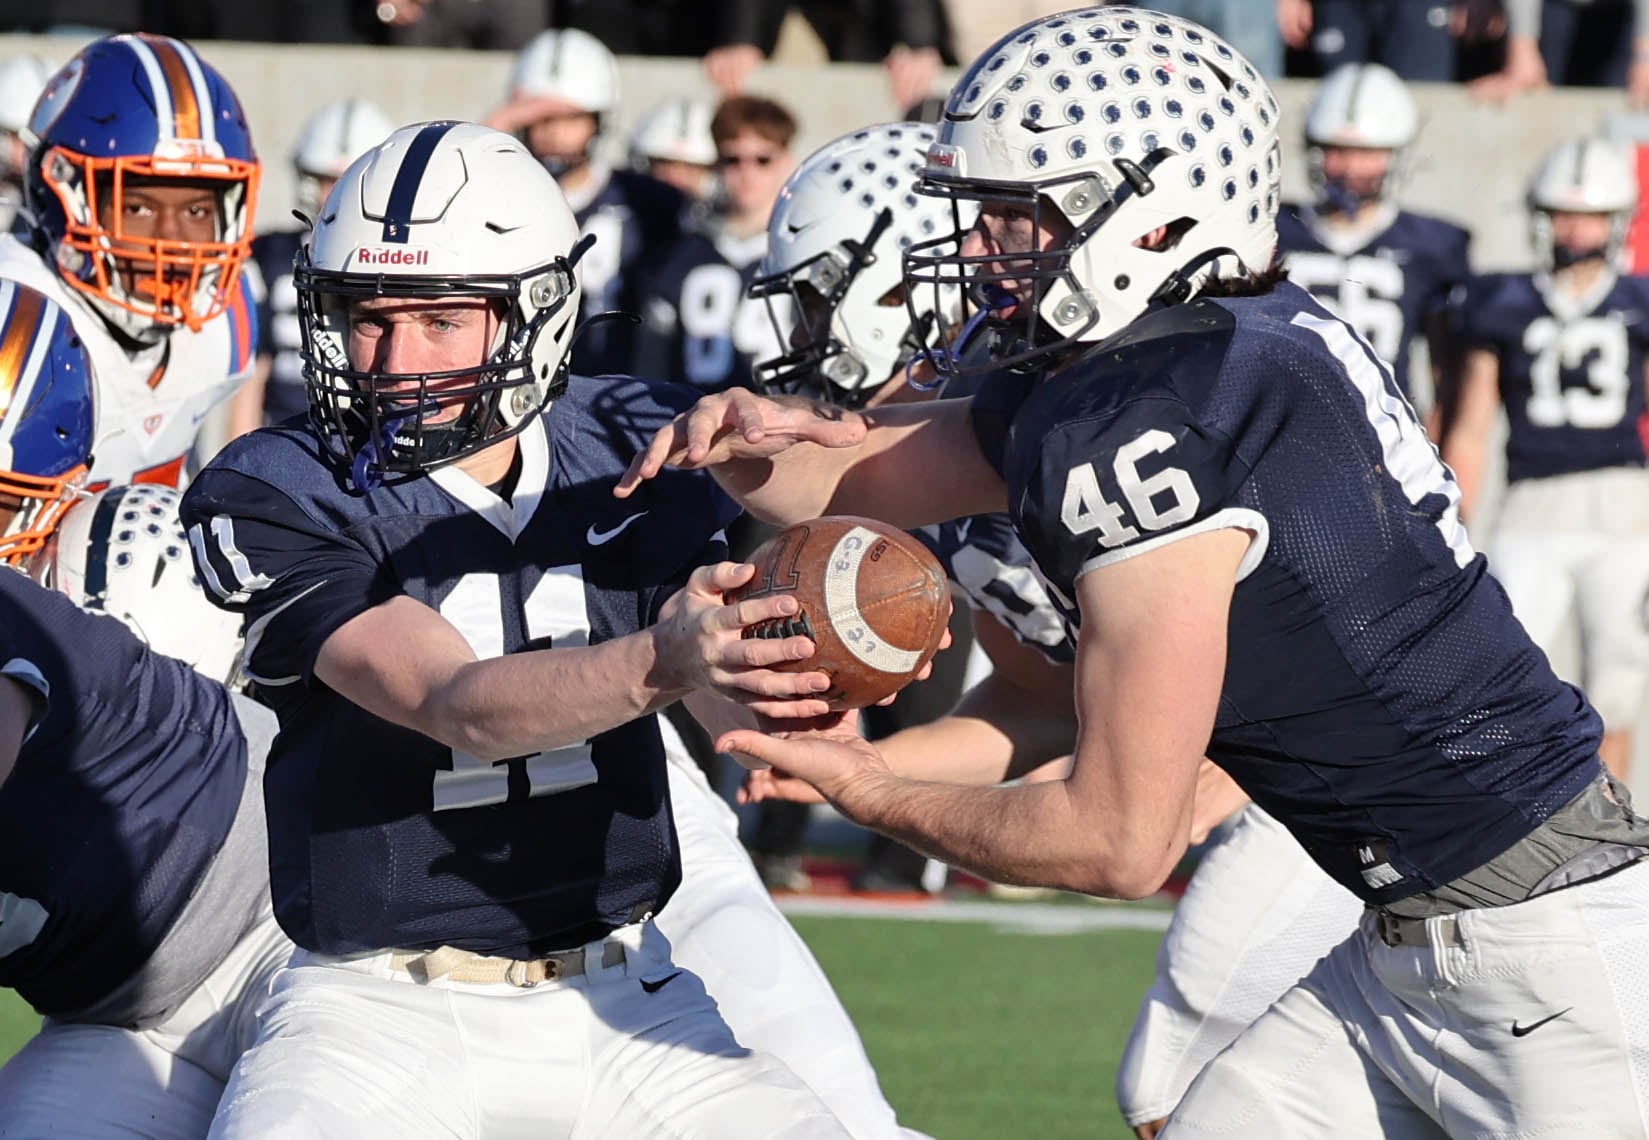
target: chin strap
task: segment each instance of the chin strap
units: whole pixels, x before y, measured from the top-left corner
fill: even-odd
[[[415,408],[400,416],[387,419],[382,423],[378,435],[370,438],[357,453],[351,467],[350,480],[354,488],[363,494],[384,485],[384,463],[402,427],[419,416],[420,410]],[[432,402],[428,408],[432,410],[439,406]]]
[[[961,362],[969,347],[995,311],[1016,304],[1015,297],[991,283],[981,286],[982,303],[979,308],[964,324],[948,345],[938,351],[924,347],[910,357],[905,366],[906,382],[914,391],[929,392],[938,389],[959,370]],[[915,378],[913,370],[918,363],[926,361],[934,370],[933,380],[920,381]]]

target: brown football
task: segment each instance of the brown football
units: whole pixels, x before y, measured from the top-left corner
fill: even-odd
[[[791,526],[762,543],[747,559],[758,568],[752,581],[736,593],[734,600],[792,592],[801,604],[797,615],[747,628],[743,636],[780,638],[801,634],[815,641],[816,653],[807,659],[773,666],[786,671],[821,671],[833,678],[833,687],[822,696],[835,710],[870,706],[906,686],[937,652],[951,613],[946,575],[934,555],[911,534],[882,522],[853,516],[828,516]]]

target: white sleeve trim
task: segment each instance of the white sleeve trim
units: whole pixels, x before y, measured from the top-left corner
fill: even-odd
[[[1269,541],[1269,523],[1262,514],[1251,508],[1225,508],[1194,524],[1154,537],[1143,542],[1105,552],[1085,562],[1077,573],[1078,578],[1093,570],[1139,556],[1184,539],[1222,529],[1243,529],[1252,532],[1252,539],[1238,567],[1236,581],[1241,582],[1257,569],[1267,550]]]
[[[322,579],[280,605],[250,623],[246,631],[240,656],[242,672],[252,681],[267,687],[278,687],[301,681],[301,676],[297,674],[283,677],[263,677],[252,670],[252,660],[264,634],[272,621],[286,609],[327,583],[328,579]]]
[[[22,739],[25,744],[38,728],[45,717],[50,698],[50,684],[36,665],[27,659],[19,657],[10,659],[0,666],[0,674],[22,684],[37,693],[40,699],[37,713],[32,717]]]

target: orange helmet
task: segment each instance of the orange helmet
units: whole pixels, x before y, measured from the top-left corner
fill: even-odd
[[[163,36],[134,34],[109,37],[92,43],[51,78],[35,109],[29,128],[37,139],[25,185],[26,207],[66,283],[88,297],[109,322],[132,338],[152,342],[179,324],[195,331],[225,310],[249,249],[260,169],[244,113],[227,81],[183,42]],[[186,239],[134,223],[146,208],[135,188],[179,186],[212,192],[214,215],[210,240]]]
[[[93,374],[89,359],[66,313],[44,295],[16,282],[0,279],[0,520],[0,559],[17,565],[42,547],[79,494],[87,474],[94,429]]]

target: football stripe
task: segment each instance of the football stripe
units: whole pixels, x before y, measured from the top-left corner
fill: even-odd
[[[866,554],[880,538],[867,528],[855,526],[837,540],[827,564],[824,585],[824,597],[829,621],[844,647],[863,664],[882,672],[900,674],[914,670],[921,657],[921,652],[887,645],[861,614],[858,604],[858,581],[860,566]]]

